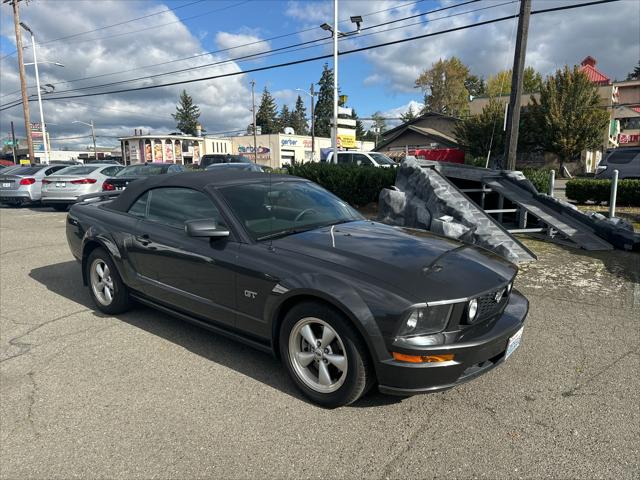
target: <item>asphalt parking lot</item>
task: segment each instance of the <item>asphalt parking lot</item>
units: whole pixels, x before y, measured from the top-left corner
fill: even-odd
[[[0,477],[5,478],[376,478],[639,478],[640,474],[640,341],[640,255],[623,252],[589,253],[527,240],[541,260],[523,267],[516,285],[532,302],[522,345],[503,366],[472,382],[446,392],[403,399],[372,393],[352,406],[331,411],[319,408],[302,399],[275,358],[144,307],[114,318],[96,313],[81,280],[80,268],[69,253],[64,235],[65,215],[44,208],[0,209]]]

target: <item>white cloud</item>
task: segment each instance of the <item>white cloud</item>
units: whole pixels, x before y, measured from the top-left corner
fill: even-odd
[[[215,38],[218,49],[225,50],[229,49],[228,56],[233,57],[237,57],[254,54],[269,50],[271,47],[269,42],[260,41],[262,39],[255,35],[241,33],[237,34],[226,32],[218,32]],[[252,44],[244,47],[237,47],[240,45],[245,45],[247,44]]]
[[[136,31],[137,22],[70,39],[38,46],[38,58],[63,62],[65,69],[43,64],[40,70],[42,83],[57,83],[56,91],[118,81],[181,69],[186,71],[153,79],[115,85],[107,89],[134,87],[241,71],[235,62],[198,69],[199,65],[216,62],[228,57],[208,55],[155,67],[137,68],[199,54],[205,50],[199,40],[171,11],[149,19]],[[201,123],[209,133],[222,132],[245,127],[250,121],[250,90],[244,75],[128,93],[79,98],[75,104],[73,100],[44,101],[45,119],[49,124],[53,145],[69,145],[84,144],[85,140],[71,140],[67,142],[55,142],[55,138],[83,135],[87,134],[86,127],[70,123],[76,119],[84,121],[94,120],[101,145],[117,142],[106,137],[131,134],[135,128],[163,133],[175,131],[175,122],[172,118],[180,91],[184,88],[201,108]],[[144,4],[114,0],[97,2],[39,2],[37,6],[24,4],[20,16],[44,40],[84,31],[166,9],[164,5],[149,6]],[[16,60],[14,56],[3,60],[0,66],[0,104],[20,97]],[[19,106],[1,113],[0,130],[4,135],[9,129],[9,122],[13,120],[18,130],[22,130],[22,111]],[[10,16],[3,14],[0,26],[3,43],[16,43]],[[122,73],[71,83],[60,82],[111,72]],[[37,103],[31,102],[32,121],[39,121]],[[239,37],[231,34],[221,37],[223,42],[242,41]],[[32,67],[27,67],[28,85],[35,84]],[[25,61],[31,61],[31,48],[26,48]],[[157,22],[158,28],[145,30],[151,21]],[[102,40],[100,38],[127,32],[133,33]],[[68,93],[90,93],[95,90]],[[7,5],[0,7],[6,13]],[[160,25],[174,21],[171,25]]]
[[[640,53],[640,3],[636,0],[625,0],[614,3],[531,16],[526,63],[546,75],[567,64],[577,64],[588,54],[598,59],[598,68],[611,77],[621,79],[636,65]],[[403,43],[368,51],[362,54],[373,69],[363,80],[364,86],[380,85],[397,92],[414,92],[413,84],[420,72],[441,58],[456,56],[469,66],[472,72],[485,77],[498,71],[512,66],[515,19]],[[472,4],[383,26],[340,41],[344,49],[392,41],[436,32],[517,13],[519,2],[504,3],[497,1]],[[373,1],[345,0],[340,2],[340,17],[347,20],[350,15],[359,14],[364,16],[364,27],[396,20],[452,4],[448,0],[437,4],[414,4],[371,15],[365,14],[390,8],[396,3],[391,1]],[[326,21],[330,23],[333,16],[330,2],[290,2],[286,14],[303,22],[303,27],[312,27]],[[533,0],[532,11],[563,5],[574,4],[576,0]],[[315,30],[301,34],[302,39],[318,38],[318,32]],[[457,14],[486,7],[492,8],[462,15]],[[348,21],[340,27],[348,29]]]
[[[281,90],[277,90],[271,93],[275,99],[280,106],[286,104],[290,109],[295,106],[295,103],[300,92],[299,92],[294,89],[283,89]]]

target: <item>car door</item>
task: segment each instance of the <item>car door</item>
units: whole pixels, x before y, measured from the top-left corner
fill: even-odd
[[[146,284],[145,292],[158,301],[206,320],[233,326],[236,321],[235,283],[236,279],[235,267],[238,250],[238,245],[233,236],[222,238],[189,237],[185,232],[184,222],[190,220],[212,218],[221,224],[225,223],[213,200],[205,193],[187,188],[167,187],[150,190],[133,204],[129,213],[140,218],[132,244],[128,248],[128,258],[141,281]]]
[[[354,153],[352,157],[352,163],[356,164],[360,166],[372,166],[373,162],[365,155],[360,153]]]

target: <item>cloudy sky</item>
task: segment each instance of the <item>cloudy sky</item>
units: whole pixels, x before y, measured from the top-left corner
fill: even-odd
[[[245,74],[247,70],[331,53],[331,45],[324,40],[270,53],[267,57],[245,57],[327,37],[318,25],[333,20],[333,1],[203,0],[34,0],[21,3],[21,18],[37,35],[38,61],[61,62],[64,68],[48,63],[40,65],[41,83],[55,86],[55,96],[73,96],[223,75],[228,76],[192,83],[138,91],[44,102],[44,113],[54,146],[79,146],[89,144],[89,138],[67,138],[87,135],[87,128],[72,121],[96,122],[99,145],[113,145],[117,136],[133,133],[134,127],[158,133],[174,131],[175,123],[171,117],[180,91],[185,87],[202,109],[201,120],[208,133],[223,133],[245,128],[250,121],[251,93],[250,80],[255,80],[258,95],[266,85],[280,103],[294,104],[299,88],[308,89],[311,82],[318,82],[324,60]],[[340,86],[362,118],[380,110],[392,117],[421,102],[423,95],[412,86],[417,75],[440,58],[459,56],[476,75],[487,76],[512,64],[515,19],[343,56],[340,63]],[[596,58],[600,69],[612,78],[623,79],[640,58],[640,0],[622,0],[612,3],[559,12],[533,15],[531,21],[526,63],[546,75],[565,64],[577,64],[588,54]],[[340,49],[344,51],[444,30],[517,13],[518,3],[511,0],[421,0],[340,0],[341,31],[350,31],[350,15],[363,15],[365,30],[359,35],[342,39]],[[0,5],[0,104],[9,105],[20,98],[14,33],[10,6]],[[6,137],[13,119],[18,136],[24,134],[22,111],[19,106],[0,111],[0,136]],[[533,0],[533,11],[537,10],[589,0]],[[26,63],[33,60],[28,36],[24,35]],[[33,66],[26,66],[29,86],[34,84]],[[31,102],[32,121],[38,121],[37,102]],[[439,12],[427,12],[453,6]]]

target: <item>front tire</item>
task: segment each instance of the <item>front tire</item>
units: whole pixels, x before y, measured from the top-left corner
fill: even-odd
[[[57,211],[62,212],[66,211],[68,209],[68,205],[66,204],[55,204],[51,206],[53,207],[52,208]]]
[[[96,248],[90,254],[86,263],[86,277],[89,282],[89,288],[91,296],[97,308],[103,312],[112,315],[126,312],[131,308],[132,304],[127,288],[124,284],[109,254],[102,248]]]
[[[279,341],[281,357],[290,375],[298,388],[312,401],[327,408],[335,408],[353,403],[366,393],[373,383],[374,375],[366,346],[354,327],[343,314],[327,305],[314,302],[305,302],[294,306],[286,315],[281,327]]]

